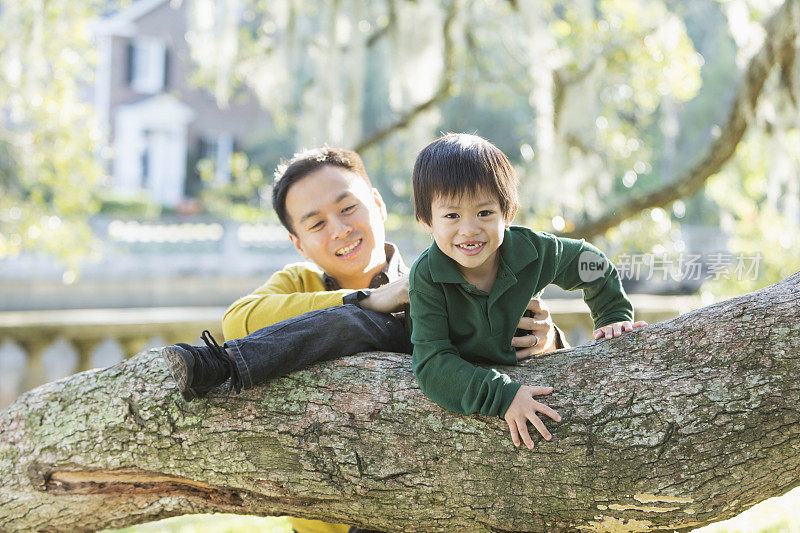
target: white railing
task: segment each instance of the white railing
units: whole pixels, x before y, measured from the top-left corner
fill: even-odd
[[[7,347],[0,354],[9,353],[8,342],[14,345],[24,353],[24,365],[6,365],[14,368],[4,368],[0,358],[0,407],[8,404],[19,394],[48,381],[93,368],[93,360],[100,359],[108,362],[108,356],[97,357],[101,344],[111,339],[115,342],[117,359],[130,357],[138,353],[155,339],[161,346],[179,342],[200,343],[199,335],[206,328],[221,342],[221,319],[225,311],[225,307],[197,307],[190,308],[94,309],[0,312],[0,346]],[[46,362],[43,353],[58,342],[65,342],[73,350],[61,350],[55,362],[51,356]],[[52,367],[56,362],[61,375],[53,375]]]

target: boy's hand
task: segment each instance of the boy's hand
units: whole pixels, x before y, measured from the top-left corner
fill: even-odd
[[[402,276],[396,280],[371,291],[370,295],[362,300],[359,304],[361,308],[385,313],[389,313],[401,311],[404,305],[409,304],[409,296],[408,292],[409,282],[408,276]]]
[[[622,333],[631,331],[636,328],[647,326],[646,321],[637,321],[633,323],[629,321],[623,321],[610,324],[597,329],[593,333],[593,338],[596,340],[603,338],[608,339],[621,336]]]
[[[549,394],[553,391],[552,387],[530,386],[522,385],[515,396],[504,417],[508,424],[514,446],[519,446],[521,439],[529,449],[533,449],[534,445],[528,431],[527,424],[530,421],[540,434],[548,441],[553,438],[536,412],[543,413],[557,422],[561,420],[560,415],[548,406],[533,399],[533,396]]]
[[[517,358],[520,359],[553,351],[557,349],[556,342],[556,331],[549,310],[544,302],[537,298],[531,298],[526,309],[532,313],[532,317],[523,316],[519,321],[518,329],[531,331],[531,334],[512,338],[511,347],[520,348],[516,353]]]

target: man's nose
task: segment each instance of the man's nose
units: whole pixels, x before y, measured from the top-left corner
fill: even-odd
[[[336,217],[332,223],[333,225],[332,239],[340,239],[346,237],[352,230],[352,226],[345,221],[337,217]]]

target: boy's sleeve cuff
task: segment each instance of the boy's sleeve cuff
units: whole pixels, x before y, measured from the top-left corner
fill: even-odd
[[[598,329],[607,325],[618,322],[629,321],[633,321],[633,314],[623,313],[621,314],[608,316],[603,318],[595,323],[595,329]]]
[[[521,385],[520,383],[511,382],[503,387],[500,408],[498,411],[498,416],[503,419],[506,413],[506,412],[513,400]]]

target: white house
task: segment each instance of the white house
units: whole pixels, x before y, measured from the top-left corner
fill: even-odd
[[[93,27],[99,53],[92,99],[108,144],[102,153],[113,178],[113,187],[120,193],[139,194],[144,191],[153,201],[166,206],[175,206],[184,198],[194,196],[201,187],[194,165],[202,157],[216,160],[217,180],[223,182],[229,179],[229,159],[232,153],[246,144],[248,134],[270,123],[267,114],[249,93],[222,109],[209,91],[192,86],[188,81],[194,68],[186,40],[187,16],[192,8],[191,0],[175,3],[168,0],[138,0],[127,8],[97,20]]]

